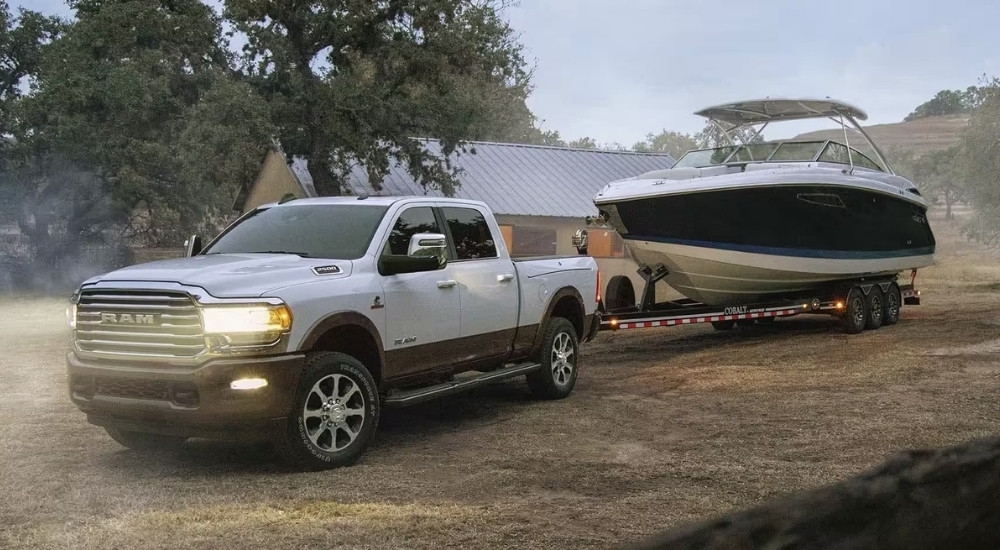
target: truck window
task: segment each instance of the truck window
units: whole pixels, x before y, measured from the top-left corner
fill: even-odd
[[[491,258],[497,258],[497,250],[489,227],[483,215],[477,209],[467,208],[444,207],[443,212],[455,244],[457,260],[465,260]]]
[[[409,244],[412,236],[418,233],[443,233],[431,207],[414,207],[406,210],[399,215],[388,238],[388,245],[383,251],[383,255],[407,255]]]

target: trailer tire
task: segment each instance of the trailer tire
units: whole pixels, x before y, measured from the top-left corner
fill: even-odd
[[[719,321],[711,321],[711,324],[714,329],[720,331],[729,331],[733,329],[736,325],[736,321],[732,320],[723,320]]]
[[[870,290],[866,298],[866,306],[865,329],[872,330],[880,328],[883,324],[884,310],[884,297],[881,289],[878,285],[874,285]]]
[[[889,286],[884,296],[883,303],[884,310],[883,317],[883,325],[887,326],[896,324],[899,320],[902,303],[901,294],[898,284],[893,281]]]
[[[844,310],[842,317],[844,332],[848,334],[857,334],[864,330],[867,318],[867,301],[861,288],[857,286],[850,289],[844,302]]]
[[[551,317],[545,329],[538,358],[541,368],[526,375],[526,380],[532,395],[537,398],[551,400],[565,398],[571,393],[576,382],[578,371],[579,349],[577,333],[572,323],[563,317]]]
[[[631,281],[627,276],[619,275],[615,275],[609,280],[605,294],[605,306],[608,311],[612,311],[630,308],[636,307],[636,300],[634,287]]]

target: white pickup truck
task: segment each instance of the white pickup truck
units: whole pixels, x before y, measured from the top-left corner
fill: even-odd
[[[180,444],[189,437],[271,440],[285,459],[303,468],[326,468],[353,463],[372,440],[383,406],[410,404],[496,380],[525,375],[532,394],[552,400],[569,395],[578,376],[578,343],[592,338],[600,324],[597,312],[599,273],[592,257],[574,256],[511,260],[494,217],[485,204],[473,201],[431,198],[350,197],[295,200],[262,206],[242,216],[202,250],[195,236],[188,241],[188,257],[131,266],[85,281],[72,297],[68,313],[73,337],[67,357],[70,397],[93,424],[103,426],[114,440],[132,449],[160,449]]]

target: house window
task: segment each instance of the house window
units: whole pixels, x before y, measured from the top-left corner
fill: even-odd
[[[552,255],[556,254],[557,240],[557,234],[555,229],[550,229],[542,227],[523,226],[515,225],[512,230],[512,238],[513,244],[511,251],[511,256],[533,256]]]
[[[597,258],[621,258],[625,257],[624,242],[617,232],[609,230],[593,229],[587,229],[588,243],[588,255]]]

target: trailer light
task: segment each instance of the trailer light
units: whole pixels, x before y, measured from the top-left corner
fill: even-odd
[[[268,384],[267,380],[263,378],[245,378],[232,381],[229,387],[234,390],[252,390],[266,387]]]
[[[610,320],[610,325],[613,327],[617,327],[618,323],[618,321],[617,319],[614,319]]]
[[[835,308],[839,310],[844,308],[844,303],[839,301],[835,303]]]

